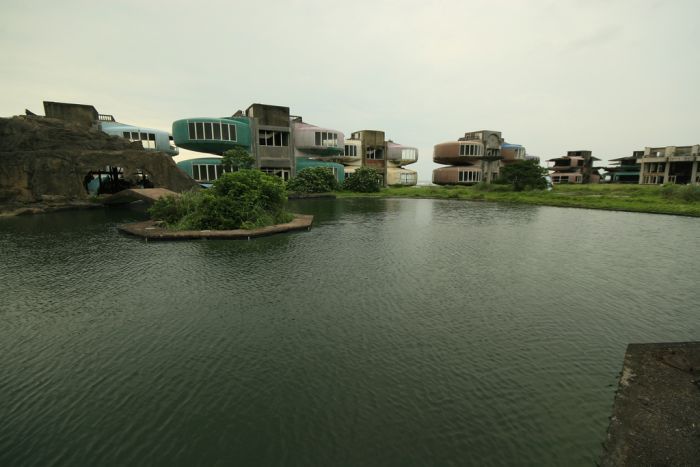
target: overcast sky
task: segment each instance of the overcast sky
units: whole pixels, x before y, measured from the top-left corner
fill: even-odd
[[[547,159],[574,149],[589,149],[600,159],[620,157],[647,146],[700,144],[700,0],[633,0],[345,1],[116,1],[59,1],[3,0],[0,9],[0,46],[1,58],[0,116],[22,114],[25,108],[43,114],[42,100],[91,103],[102,113],[114,114],[119,121],[169,130],[173,120],[197,116],[226,116],[255,102],[288,106],[293,114],[304,116],[305,121],[349,133],[361,129],[382,129],[391,140],[419,148],[419,180],[431,179],[433,145],[479,129],[501,130],[507,142],[523,144],[529,153]]]

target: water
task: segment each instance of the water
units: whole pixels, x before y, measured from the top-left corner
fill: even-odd
[[[593,465],[600,451],[627,342],[698,340],[700,336],[699,288],[700,220],[682,217],[434,200],[352,200],[296,202],[294,210],[317,215],[313,231],[246,241],[146,242],[117,233],[115,223],[142,218],[142,214],[122,210],[75,212],[0,220],[0,465],[208,465]]]

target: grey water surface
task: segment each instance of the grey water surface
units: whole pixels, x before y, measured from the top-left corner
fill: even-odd
[[[645,214],[433,200],[347,199],[294,202],[292,209],[317,216],[313,230],[249,241],[146,242],[117,233],[115,224],[144,216],[129,210],[69,212],[0,220],[0,466],[218,465],[593,465],[600,452],[627,343],[700,340],[700,219]]]

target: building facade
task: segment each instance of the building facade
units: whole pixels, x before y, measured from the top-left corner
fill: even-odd
[[[500,168],[509,163],[519,160],[524,160],[528,158],[524,146],[505,143],[500,131],[482,130],[467,133],[457,140],[441,143],[434,146],[433,161],[439,164],[449,165],[449,167],[441,167],[433,171],[433,183],[440,185],[472,185],[478,183],[491,183],[499,176]]]
[[[700,145],[689,146],[647,147],[644,151],[636,160],[640,165],[639,184],[662,184],[666,183],[689,184],[700,184],[700,174],[698,170],[700,162]]]
[[[636,160],[644,155],[644,151],[634,151],[632,156],[623,157],[610,160],[611,166],[605,168],[606,173],[605,176],[607,182],[614,183],[639,183],[640,170],[641,166]]]
[[[351,138],[346,139],[344,133],[335,129],[313,125],[304,121],[302,117],[290,116],[288,107],[254,104],[244,112],[239,111],[233,117],[215,118],[192,118],[175,121],[173,125],[173,134],[176,145],[187,149],[213,155],[203,162],[198,159],[181,160],[178,165],[200,183],[210,183],[224,173],[222,168],[195,168],[199,165],[216,166],[226,150],[236,147],[242,147],[256,159],[256,167],[263,171],[288,180],[301,170],[312,167],[329,167],[340,184],[360,166],[374,167],[381,175],[383,185],[416,185],[417,173],[404,167],[417,161],[418,149],[385,140],[384,131],[368,130],[354,132]]]
[[[553,184],[569,184],[600,183],[600,175],[597,168],[592,167],[593,161],[597,161],[600,159],[593,157],[591,151],[583,150],[578,150],[574,151],[568,151],[566,156],[548,160],[550,174]]]

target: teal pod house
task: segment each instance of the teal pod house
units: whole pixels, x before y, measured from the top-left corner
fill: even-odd
[[[172,131],[174,143],[179,147],[189,150],[211,154],[222,155],[225,151],[237,147],[242,147],[251,152],[252,146],[251,123],[249,118],[243,117],[205,118],[184,119],[173,122]]]
[[[344,169],[344,165],[337,163],[305,158],[303,157],[298,157],[296,160],[296,167],[297,173],[307,168],[320,167],[326,167],[331,169],[336,177],[337,182],[342,184],[345,180]]]

